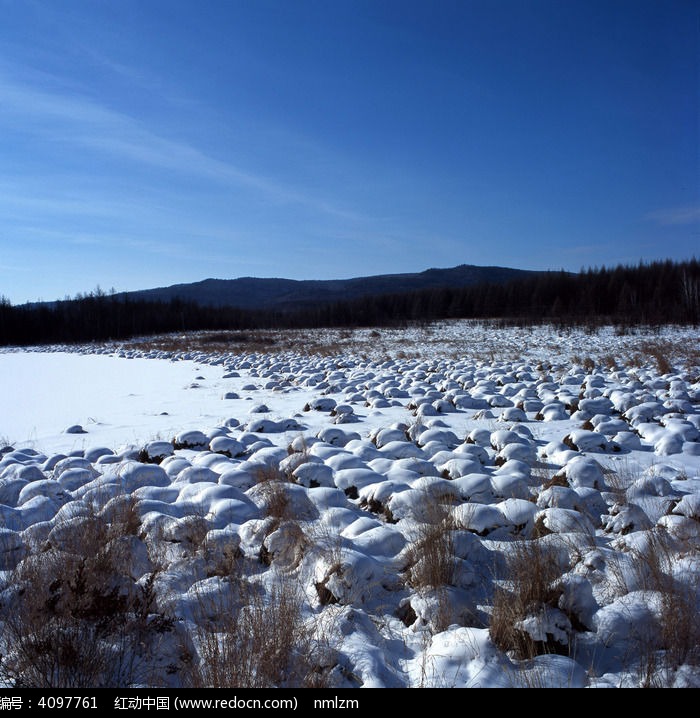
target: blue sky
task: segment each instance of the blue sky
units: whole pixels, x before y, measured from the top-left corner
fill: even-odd
[[[682,259],[700,254],[699,56],[700,5],[694,0],[195,0],[0,0],[0,293],[14,303],[61,298],[96,288],[130,290],[217,277],[338,278],[469,264],[569,270],[668,257]]]

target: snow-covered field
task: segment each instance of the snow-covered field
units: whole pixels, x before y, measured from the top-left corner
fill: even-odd
[[[700,686],[700,364],[696,329],[669,329],[620,335],[613,330],[493,329],[463,321],[403,330],[279,333],[272,352],[159,349],[157,343],[0,353],[0,569],[4,578],[0,676],[5,685],[270,685],[358,687],[475,686]]]

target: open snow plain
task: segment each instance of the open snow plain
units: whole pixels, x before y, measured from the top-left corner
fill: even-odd
[[[618,335],[614,330],[495,329],[457,321],[409,330],[277,334],[273,352],[232,349],[172,348],[187,337],[123,345],[0,353],[0,568],[3,578],[0,678],[5,686],[332,686],[337,687],[700,686],[700,389],[699,332],[688,328]]]

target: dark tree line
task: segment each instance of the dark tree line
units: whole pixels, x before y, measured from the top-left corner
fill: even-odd
[[[233,308],[214,308],[174,299],[168,302],[157,302],[141,300],[119,299],[100,294],[90,293],[78,299],[66,300],[48,304],[11,306],[6,302],[0,304],[0,345],[22,345],[89,342],[112,339],[116,340],[163,333],[192,331],[202,329],[243,329],[257,326],[257,318],[246,311]]]
[[[503,284],[489,284],[461,288],[429,289],[408,293],[363,298],[352,302],[320,307],[320,325],[371,325],[452,318],[499,319],[520,323],[548,323],[574,325],[599,325],[605,323],[623,325],[697,324],[700,319],[700,263],[695,259],[681,263],[668,261],[613,268],[589,269],[578,274],[562,272],[548,272]]]
[[[548,323],[572,325],[599,325],[605,323],[627,326],[642,324],[697,324],[700,320],[700,263],[693,259],[685,262],[668,261],[611,268],[588,269],[577,274],[548,272],[503,284],[484,284],[463,288],[426,289],[418,291],[365,297],[355,300],[330,303],[319,302],[302,308],[252,311],[231,307],[212,307],[178,299],[157,302],[110,296],[98,291],[74,299],[45,304],[13,306],[6,300],[0,300],[0,345],[23,345],[86,342],[198,330],[245,330],[250,329],[390,326],[452,318],[494,319],[520,323]]]

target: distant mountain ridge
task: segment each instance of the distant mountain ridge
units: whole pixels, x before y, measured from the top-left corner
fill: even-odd
[[[464,264],[455,267],[442,269],[433,268],[417,273],[388,274],[347,279],[317,280],[299,280],[243,277],[235,279],[207,279],[192,283],[121,293],[115,296],[134,300],[167,301],[178,298],[205,306],[223,307],[230,306],[245,309],[273,309],[283,311],[301,309],[306,306],[350,300],[366,296],[401,293],[434,288],[458,288],[487,283],[500,284],[538,274],[534,271],[493,266],[485,267]]]

